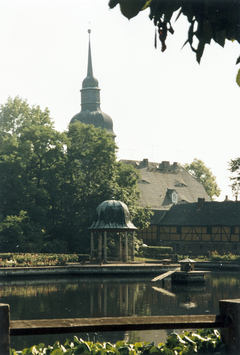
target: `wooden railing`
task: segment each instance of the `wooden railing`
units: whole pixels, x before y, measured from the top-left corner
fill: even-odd
[[[197,316],[189,315],[187,316],[176,316],[126,317],[83,318],[67,319],[54,319],[32,320],[26,320],[10,321],[10,336],[28,335],[51,334],[89,332],[112,331],[158,329],[183,329],[187,327],[192,328],[220,328],[225,327],[226,317],[222,316],[208,315],[203,315]]]
[[[8,304],[0,304],[0,355],[9,355],[10,349],[10,336],[51,334],[88,332],[134,330],[167,329],[207,328],[221,328],[221,332],[230,355],[239,355],[240,351],[240,298],[233,300],[225,300],[219,301],[220,315],[192,315],[172,316],[116,317],[90,318],[54,319],[30,320],[16,320],[10,321],[10,309]]]

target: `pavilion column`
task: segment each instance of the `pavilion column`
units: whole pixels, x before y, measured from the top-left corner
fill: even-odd
[[[93,260],[93,255],[94,251],[93,253],[94,249],[94,234],[91,230],[91,243],[90,254],[90,258],[92,262]]]
[[[122,260],[122,236],[120,231],[119,236],[119,258],[121,262]]]
[[[128,234],[129,233],[125,232],[125,260],[127,263],[128,259]]]
[[[108,303],[107,292],[107,283],[104,283],[103,287],[104,293],[104,299],[103,303],[104,301],[103,309],[104,317],[107,317],[107,307]]]
[[[107,231],[104,231],[104,261],[107,262]]]
[[[132,233],[132,250],[131,261],[134,261],[134,254],[135,250],[134,245],[134,230]]]
[[[98,260],[101,261],[102,259],[102,236],[103,235],[99,234],[98,241]]]

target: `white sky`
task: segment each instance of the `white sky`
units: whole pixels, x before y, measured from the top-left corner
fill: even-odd
[[[232,199],[228,167],[228,161],[240,156],[239,138],[240,122],[239,118],[240,90],[235,81],[238,68],[235,64],[240,52],[239,43],[226,42],[225,49],[214,43],[206,47],[200,66],[195,59],[195,55],[187,45],[181,49],[187,37],[188,22],[184,17],[176,22],[172,21],[175,33],[172,37],[169,33],[167,40],[167,50],[162,54],[159,41],[157,50],[154,46],[154,27],[148,16],[148,9],[129,21],[121,14],[118,6],[111,11],[108,7],[108,0],[0,0],[0,104],[5,104],[8,96],[26,98],[30,105],[38,104],[42,109],[49,107],[56,129],[61,131],[65,130],[74,114],[80,111],[80,90],[87,71],[88,36],[87,32],[89,25],[92,31],[91,38],[93,68],[94,76],[98,79],[101,92],[101,109],[113,118],[116,141],[119,148],[118,157],[124,159],[142,159],[147,158],[151,161],[160,162],[165,160],[182,164],[192,162],[195,157],[203,160],[206,166],[210,167],[222,191],[220,201],[227,195]]]

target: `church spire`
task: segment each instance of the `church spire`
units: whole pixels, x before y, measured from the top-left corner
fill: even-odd
[[[88,56],[87,71],[87,77],[83,80],[82,84],[81,95],[81,111],[77,114],[71,119],[71,123],[77,120],[85,124],[92,124],[96,127],[100,127],[106,130],[113,135],[113,139],[115,136],[113,129],[113,123],[111,117],[102,111],[100,107],[100,90],[98,86],[98,81],[93,75],[92,61],[91,50],[91,44],[90,39],[91,29],[88,30],[89,36]]]
[[[87,76],[83,81],[82,85],[82,89],[89,88],[97,88],[99,91],[98,86],[98,81],[93,75],[92,63],[91,48],[90,35],[91,31],[90,29],[88,30],[89,36],[89,41],[88,58]],[[99,98],[100,100],[100,97]],[[83,102],[82,103],[83,105]]]
[[[90,29],[88,30],[89,36],[89,43],[88,58],[88,63],[87,76],[89,77],[93,77],[92,63],[91,52],[91,48],[90,37],[91,31]]]

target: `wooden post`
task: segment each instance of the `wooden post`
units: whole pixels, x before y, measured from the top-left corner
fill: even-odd
[[[0,302],[0,345],[1,355],[9,355],[10,353],[10,333],[9,329],[10,325],[10,319],[9,321],[10,315],[9,316],[10,310],[10,308],[8,304],[1,304]]]
[[[240,351],[240,299],[235,299],[233,300],[220,300],[219,303],[220,315],[225,315],[227,316],[226,327],[224,327],[221,331],[222,336],[225,343],[226,344],[227,352],[232,355],[239,355]]]
[[[125,233],[125,260],[127,263],[128,259],[128,235],[126,231]]]

